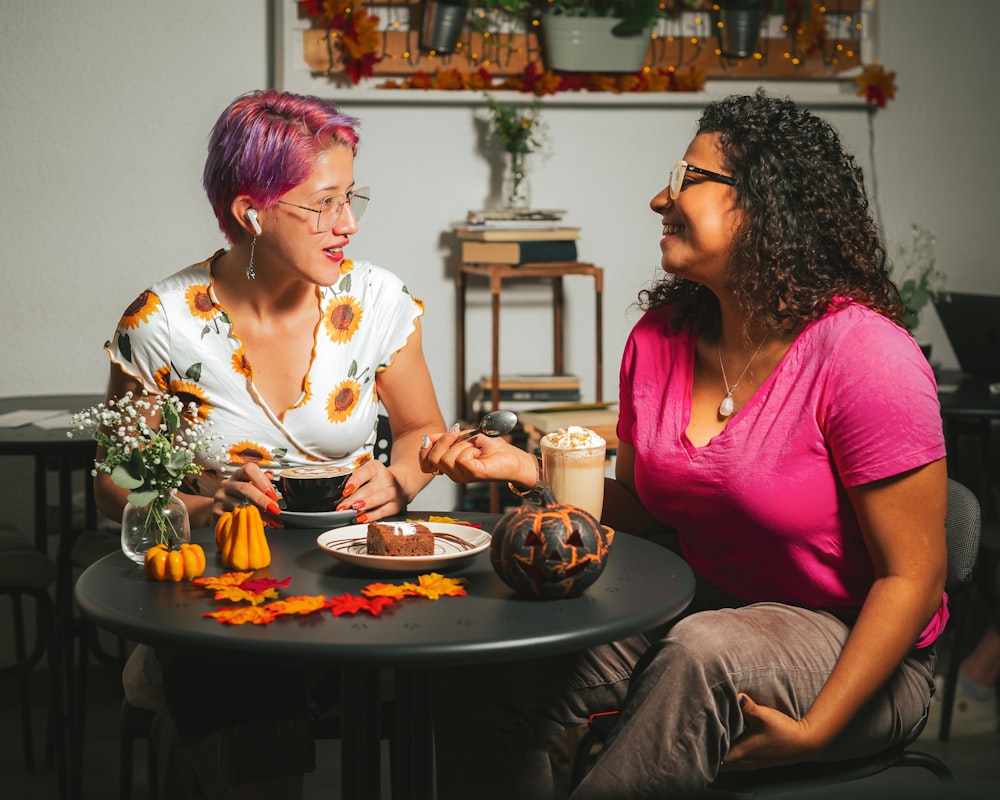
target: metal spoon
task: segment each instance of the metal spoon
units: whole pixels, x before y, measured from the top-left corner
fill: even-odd
[[[466,440],[480,433],[490,437],[504,436],[512,431],[517,423],[517,416],[512,411],[498,410],[486,414],[482,419],[477,427],[461,435],[458,440]]]

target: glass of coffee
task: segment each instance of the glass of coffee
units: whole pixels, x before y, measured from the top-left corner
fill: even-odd
[[[606,451],[606,441],[590,429],[577,426],[571,426],[548,433],[540,441],[544,485],[551,490],[558,502],[584,509],[600,521],[603,505]]]
[[[334,510],[341,499],[344,486],[353,470],[349,467],[328,465],[311,465],[286,469],[279,474],[278,483],[287,510],[297,512],[326,512]]]

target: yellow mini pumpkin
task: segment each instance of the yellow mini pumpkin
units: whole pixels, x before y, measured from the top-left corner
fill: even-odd
[[[223,513],[216,524],[215,533],[216,544],[221,554],[223,565],[227,568],[237,570],[255,570],[270,565],[270,553],[259,508],[247,502],[228,512]]]
[[[147,550],[144,559],[144,568],[146,576],[151,579],[161,581],[175,581],[188,580],[201,576],[206,568],[206,559],[202,546],[195,544],[183,543],[170,545],[158,544]]]

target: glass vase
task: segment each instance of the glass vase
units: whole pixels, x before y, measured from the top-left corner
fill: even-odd
[[[509,152],[505,167],[502,185],[502,195],[505,208],[523,210],[530,208],[530,186],[525,171],[525,153]]]
[[[190,543],[190,521],[187,508],[175,493],[159,496],[146,506],[136,506],[127,502],[124,509],[121,527],[121,544],[124,555],[139,565],[143,565],[146,551],[156,544]]]

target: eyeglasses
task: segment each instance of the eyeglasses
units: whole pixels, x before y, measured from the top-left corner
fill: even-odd
[[[345,194],[326,198],[320,203],[319,209],[279,200],[277,203],[309,211],[317,214],[317,232],[331,229],[339,220],[345,207],[349,205],[356,221],[360,220],[364,213],[371,198],[371,188],[366,186],[353,189]]]
[[[731,186],[735,186],[735,179],[729,176],[724,175],[691,165],[683,159],[676,162],[669,174],[668,181],[668,192],[671,200],[676,200],[683,188],[686,174],[689,171],[702,175],[713,181],[723,183]]]

